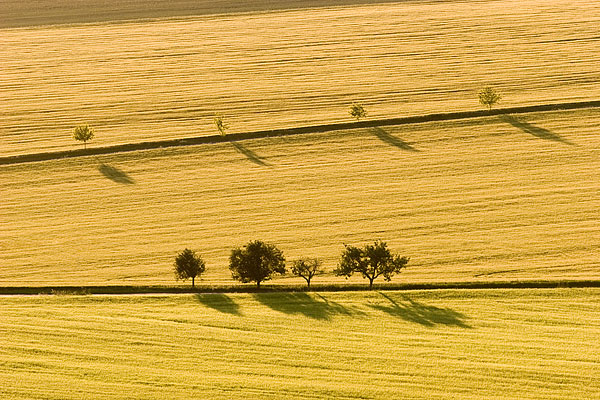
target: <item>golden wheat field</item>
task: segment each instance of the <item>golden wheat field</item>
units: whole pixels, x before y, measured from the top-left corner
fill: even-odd
[[[207,264],[204,283],[232,283],[227,265],[231,249],[254,239],[268,240],[281,248],[288,260],[303,256],[320,256],[329,272],[335,267],[344,244],[362,244],[379,238],[387,241],[391,248],[412,258],[408,268],[393,282],[429,282],[525,279],[599,279],[600,218],[600,109],[583,110],[502,116],[250,140],[0,166],[0,243],[2,250],[0,285],[87,284],[174,284],[172,265],[175,255],[187,246],[201,253]],[[345,282],[329,274],[315,278],[315,282]],[[272,282],[301,283],[299,278],[285,278]]]
[[[10,0],[3,2],[6,19],[0,30],[0,150],[2,156],[77,147],[70,136],[74,126],[86,122],[97,128],[96,145],[213,134],[212,117],[216,112],[224,114],[233,132],[288,127],[347,120],[347,107],[355,100],[363,103],[372,118],[477,109],[477,90],[488,83],[500,89],[504,97],[502,104],[508,106],[594,99],[600,98],[600,35],[600,3],[592,1],[527,0],[407,2],[328,7],[345,1],[313,1],[305,4],[325,7],[275,11],[235,12],[302,6],[302,2],[250,2],[241,8],[222,1],[194,3],[182,0],[167,5],[163,2],[128,1],[110,8],[111,2],[41,1],[36,7]],[[35,26],[39,24],[127,18],[132,20]]]
[[[429,399],[440,398],[473,399],[596,399],[600,391],[599,334],[600,289],[556,289],[552,290],[515,290],[328,293],[323,295],[300,293],[217,294],[190,296],[42,296],[3,298],[0,310],[0,396],[4,399],[191,399]]]

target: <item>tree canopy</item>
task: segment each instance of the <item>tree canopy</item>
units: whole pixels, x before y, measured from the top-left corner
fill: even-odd
[[[308,289],[310,287],[311,279],[318,273],[321,271],[321,267],[322,263],[319,259],[315,258],[302,258],[297,260],[293,261],[291,268],[293,274],[301,277],[306,280]]]
[[[488,86],[479,91],[478,95],[480,104],[481,104],[487,107],[491,110],[492,106],[499,102],[502,96],[496,92],[493,88]]]
[[[195,278],[200,275],[205,271],[205,263],[201,257],[197,255],[193,250],[187,248],[177,255],[174,264],[174,271],[177,279],[186,280],[192,278],[192,287],[195,287]]]
[[[403,268],[407,265],[409,258],[393,254],[388,248],[386,243],[379,240],[372,245],[368,244],[361,248],[349,245],[345,245],[338,268],[334,272],[336,275],[349,277],[354,273],[360,273],[365,278],[369,280],[369,288],[372,288],[373,281],[380,276],[383,276],[386,281],[389,281],[394,274],[400,273]]]
[[[271,279],[274,274],[285,274],[285,259],[282,252],[274,245],[258,240],[250,242],[242,248],[233,249],[230,256],[230,263],[229,268],[234,279],[239,280],[244,283],[251,282],[255,282],[259,288],[262,282]]]
[[[86,148],[86,143],[94,138],[94,129],[92,128],[88,125],[80,125],[76,127],[75,126],[73,133],[73,138],[78,141],[80,141],[84,143],[84,148]]]
[[[362,105],[357,103],[353,103],[355,104],[352,104],[349,110],[349,114],[358,121],[362,118],[364,118],[368,115],[366,111]]]

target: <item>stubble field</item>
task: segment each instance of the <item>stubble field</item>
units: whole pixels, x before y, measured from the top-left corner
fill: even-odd
[[[288,127],[348,120],[347,107],[354,101],[362,101],[373,118],[477,109],[476,91],[487,84],[500,88],[507,106],[599,99],[600,95],[599,45],[600,3],[587,1],[525,1],[503,0],[456,2],[406,2],[213,15],[209,12],[229,12],[222,1],[211,3],[206,15],[168,18],[169,4],[157,14],[155,1],[131,14],[122,9],[123,15],[140,20],[10,28],[24,3],[6,2],[7,23],[0,36],[0,91],[3,103],[0,113],[0,148],[3,156],[77,147],[70,135],[74,126],[86,122],[98,128],[95,146],[162,138],[186,137],[213,133],[212,117],[216,111],[225,115],[233,132]],[[111,2],[78,2],[69,7],[66,0],[53,7],[40,5],[40,12],[20,11],[37,17],[20,25],[57,21],[51,10],[65,9],[64,23],[87,19],[80,7],[103,7]],[[175,14],[192,4],[184,0],[170,4]],[[273,7],[298,7],[295,1],[276,3]],[[128,11],[141,2],[120,2]],[[250,10],[266,6],[250,1]],[[110,12],[96,14],[101,18],[113,18]],[[69,21],[70,10],[80,16]],[[323,5],[341,2],[315,1]]]
[[[600,279],[600,110],[591,108],[269,138],[0,166],[0,286],[173,284],[172,260],[185,246],[197,250],[208,262],[203,284],[233,284],[226,265],[231,248],[258,238],[278,244],[289,260],[303,256],[320,256],[327,272],[313,283],[343,283],[331,273],[344,245],[382,239],[412,262],[393,282],[445,282],[511,280]],[[6,1],[0,2],[0,156],[76,148],[70,134],[74,125],[88,122],[98,130],[93,146],[213,134],[212,115],[222,112],[235,132],[347,121],[347,105],[360,100],[374,118],[475,109],[477,89],[489,84],[502,91],[504,107],[600,99],[600,4],[588,1],[481,1],[387,2],[340,0],[222,1]],[[21,296],[0,298],[0,397],[8,399],[247,399],[379,399],[404,398],[589,399],[600,394],[599,289],[556,289],[552,290],[459,290],[380,292],[214,294],[162,296]],[[273,283],[304,284],[299,278],[284,276]]]
[[[257,238],[278,244],[288,259],[304,256],[321,256],[328,273],[314,282],[344,282],[331,274],[345,243],[360,244],[380,238],[387,241],[391,248],[412,258],[408,268],[394,282],[430,282],[529,279],[599,279],[600,215],[600,111],[593,109],[516,115],[272,138],[0,166],[0,210],[2,261],[0,268],[0,285],[105,284],[173,284],[172,263],[176,254],[187,246],[198,251],[208,263],[203,283],[232,284],[227,266],[230,249]],[[296,278],[284,278],[273,282],[302,283]]]
[[[599,333],[600,291],[596,289],[556,289],[550,290],[382,292],[330,293],[323,295],[296,293],[167,296],[81,297],[63,296],[4,298],[0,310],[0,397],[7,399],[187,399],[191,398],[236,399],[258,398],[265,399],[420,399],[443,398],[468,399],[593,399],[600,393]]]

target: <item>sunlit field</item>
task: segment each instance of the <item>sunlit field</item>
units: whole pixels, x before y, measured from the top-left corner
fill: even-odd
[[[346,281],[331,274],[345,243],[359,245],[381,238],[394,250],[411,258],[408,268],[393,282],[442,282],[529,279],[598,279],[600,275],[598,220],[600,216],[600,112],[596,109],[505,116],[272,138],[0,166],[0,244],[1,248],[0,285],[107,284],[175,284],[172,266],[176,254],[187,246],[198,251],[208,264],[202,284],[233,284],[227,265],[231,249],[258,238],[280,246],[288,260],[303,256],[322,257],[327,274],[314,279],[314,283],[342,283]],[[273,283],[304,283],[300,278],[285,277]]]
[[[211,119],[217,111],[225,116],[233,132],[289,127],[348,120],[347,109],[353,101],[363,102],[371,118],[394,117],[427,113],[478,109],[476,92],[484,85],[492,85],[503,93],[503,106],[527,105],[596,99],[600,98],[600,58],[599,45],[600,3],[591,1],[531,1],[407,2],[222,14],[212,12],[264,10],[265,5],[249,1],[248,9],[228,8],[224,1],[192,3],[181,0],[157,12],[157,2],[149,3],[147,14],[134,8],[139,2],[122,2],[120,15],[105,9],[107,2],[80,2],[70,8],[61,0],[53,7],[42,1],[37,12],[23,9],[21,2],[5,2],[7,20],[0,32],[0,91],[3,100],[0,112],[0,153],[6,155],[74,148],[78,145],[71,137],[73,126],[87,122],[97,128],[96,146],[156,139],[215,134]],[[10,25],[85,21],[90,18],[133,19],[128,21],[16,27]],[[282,1],[269,7],[280,8],[303,6],[297,1]],[[331,0],[306,3],[323,5],[344,3]],[[89,6],[90,12],[80,10]]]
[[[330,293],[326,294],[284,293],[106,297],[38,296],[0,299],[0,397],[7,399],[182,399],[199,398],[222,399],[301,399],[420,399],[443,398],[468,399],[593,399],[600,393],[600,345],[597,339],[600,332],[600,291],[596,289],[557,289],[549,290],[516,290]]]

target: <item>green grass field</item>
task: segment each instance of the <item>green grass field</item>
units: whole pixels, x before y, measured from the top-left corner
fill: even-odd
[[[70,24],[0,29],[0,92],[3,98],[0,113],[0,150],[2,156],[79,147],[71,137],[73,126],[86,122],[98,128],[94,146],[164,138],[178,138],[216,133],[211,121],[215,112],[225,114],[233,132],[298,126],[350,120],[347,107],[354,101],[363,102],[371,118],[395,117],[428,113],[478,109],[477,92],[482,86],[493,85],[502,92],[504,106],[528,105],[600,99],[599,41],[600,3],[586,0],[568,1],[410,1],[264,12],[188,16],[195,13],[232,11],[224,1],[115,1],[65,0],[40,2],[3,0],[7,24],[25,14],[34,19],[28,23],[71,22],[71,11],[82,18],[134,18],[126,22],[109,21],[92,24]],[[248,1],[249,10],[303,6],[296,0],[264,2]],[[315,0],[304,4],[335,5],[352,0]],[[188,17],[160,18],[180,14]]]
[[[263,139],[22,164],[0,166],[0,246],[2,250],[0,285],[115,284],[173,284],[172,264],[176,254],[187,246],[197,250],[208,262],[204,284],[232,283],[227,266],[230,249],[257,238],[278,244],[288,259],[304,256],[322,257],[329,272],[334,268],[345,243],[358,245],[381,237],[393,249],[412,258],[408,268],[393,282],[438,282],[525,279],[599,279],[600,155],[600,110],[583,110],[494,117]],[[328,275],[316,278],[314,283],[341,283],[345,280]],[[298,278],[285,278],[273,282],[304,283]]]
[[[1,297],[0,302],[0,396],[4,399],[181,399],[198,398],[223,399],[301,399],[430,399],[434,398],[483,399],[594,399],[600,395],[600,345],[597,339],[600,331],[600,289],[556,289],[552,290],[515,290],[329,293],[325,295],[298,293],[162,296],[107,296],[81,297],[63,296]]]

